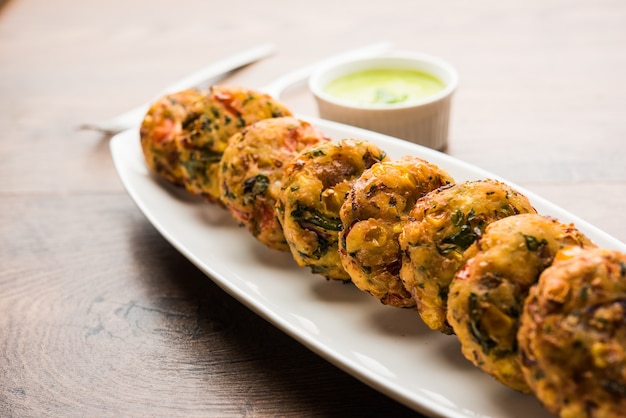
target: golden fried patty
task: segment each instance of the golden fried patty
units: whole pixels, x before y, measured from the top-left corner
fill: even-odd
[[[282,117],[262,120],[251,125],[232,137],[223,154],[219,167],[218,175],[222,201],[233,217],[247,227],[256,238],[271,248],[288,251],[289,247],[276,216],[275,208],[282,184],[282,179],[285,168],[301,151],[330,140],[323,133],[307,122],[291,117]]]
[[[165,96],[159,100],[150,108],[143,121],[140,131],[142,146],[149,166],[169,180],[185,186],[190,193],[202,195],[211,201],[219,201],[219,186],[217,180],[217,168],[223,152],[231,136],[250,124],[263,119],[292,115],[289,109],[266,94],[236,86],[219,85],[210,87],[207,91],[200,92],[192,90]]]
[[[405,289],[399,277],[402,256],[398,242],[398,237],[410,211],[418,199],[434,189],[453,182],[452,178],[442,169],[419,158],[408,156],[397,160],[381,162],[366,170],[355,183],[341,209],[340,215],[344,228],[340,233],[340,255],[344,267],[358,288],[371,294],[385,304],[398,307],[411,308],[415,306],[415,301],[409,292]]]
[[[191,89],[178,92],[164,96],[155,101],[150,107],[142,122],[140,130],[140,140],[144,157],[148,167],[160,176],[177,185],[184,186],[185,177],[182,168],[180,159],[182,138],[188,134],[183,129],[183,124],[190,114],[196,113],[201,109],[204,96],[200,91]]]
[[[446,307],[449,285],[457,271],[465,262],[465,252],[491,222],[511,215],[536,212],[526,197],[504,183],[491,180],[479,180],[455,184],[449,187],[443,187],[431,192],[418,201],[410,213],[410,220],[405,226],[399,238],[403,259],[400,276],[406,288],[415,298],[418,310],[425,323],[432,329],[448,333],[452,331],[446,319]]]
[[[284,233],[294,258],[299,265],[311,267],[312,271],[331,279],[349,280],[350,277],[343,267],[338,253],[338,235],[342,228],[339,211],[354,182],[363,172],[374,164],[386,159],[385,154],[379,147],[366,141],[351,139],[345,139],[338,143],[327,142],[302,153],[286,168],[283,180],[283,185],[277,209]]]
[[[582,249],[575,247],[558,253],[553,264],[541,274],[537,285],[530,290],[521,319],[518,337],[522,368],[525,378],[535,394],[548,410],[562,418],[595,417],[613,418],[624,417],[626,409],[626,254],[607,249]]]
[[[457,273],[451,284],[447,304],[447,320],[460,341],[464,356],[478,367],[504,384],[521,392],[530,392],[520,368],[517,350],[517,335],[519,319],[528,290],[538,279],[541,272],[551,265],[557,251],[568,246],[593,247],[592,242],[571,224],[562,224],[555,219],[534,214],[520,214],[495,221],[488,225],[484,233],[472,246],[475,253]]]

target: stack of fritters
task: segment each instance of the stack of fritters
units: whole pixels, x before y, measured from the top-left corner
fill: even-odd
[[[463,353],[467,359],[506,385],[523,392],[531,392],[521,372],[517,346],[517,336],[519,320],[528,291],[537,281],[540,275],[552,262],[558,251],[569,246],[593,247],[592,242],[572,225],[563,224],[552,218],[534,214],[524,214],[505,218],[490,224],[467,252],[473,255],[455,275],[448,296],[447,319],[461,343]]]
[[[141,143],[147,165],[158,174],[178,185],[182,185],[191,193],[205,196],[209,201],[218,202],[220,194],[217,179],[217,167],[230,137],[252,123],[265,119],[292,115],[291,111],[268,95],[246,88],[234,86],[213,86],[203,91],[191,89],[164,96],[152,105],[145,116],[140,129]]]
[[[336,143],[332,142],[319,145],[302,153],[286,167],[277,212],[278,216],[294,258],[299,265],[310,267],[312,271],[331,279],[350,280],[351,276],[342,266],[339,253],[339,234],[343,229],[343,224],[339,213],[347,194],[352,189],[354,181],[360,178],[363,172],[381,161],[388,161],[385,153],[374,144],[358,140],[346,139]]]
[[[274,249],[291,252],[297,264],[327,278],[350,282],[386,305],[416,310],[429,328],[458,336],[464,356],[479,368],[518,392],[534,393],[551,412],[564,417],[622,417],[626,408],[626,254],[597,247],[574,226],[537,213],[527,198],[503,182],[487,179],[457,182],[444,169],[412,155],[392,160],[375,144],[352,138],[335,142],[309,123],[294,117],[288,108],[263,93],[239,87],[215,86],[205,91],[189,90],[169,95],[153,103],[141,126],[141,144],[147,164],[158,175],[225,208],[263,244]]]
[[[406,156],[394,161],[387,161],[376,164],[362,174],[348,194],[340,212],[344,228],[340,233],[341,244],[339,253],[344,267],[349,273],[354,284],[360,289],[379,299],[383,304],[406,308],[415,308],[415,300],[400,279],[400,271],[403,261],[398,238],[408,220],[410,212],[418,200],[437,188],[453,183],[453,179],[448,173],[436,166],[416,157]]]
[[[329,140],[324,134],[307,122],[291,117],[280,117],[260,121],[245,128],[231,137],[219,165],[217,181],[220,187],[220,198],[233,217],[247,228],[261,242],[272,248],[285,251],[290,250],[277,218],[275,208],[281,191],[282,179],[285,168],[299,153]]]

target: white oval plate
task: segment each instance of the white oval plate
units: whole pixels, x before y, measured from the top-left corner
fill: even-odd
[[[421,321],[418,313],[385,306],[353,286],[325,279],[297,266],[289,254],[268,249],[252,237],[244,228],[238,227],[225,210],[188,194],[151,174],[144,163],[137,130],[130,130],[115,136],[110,143],[115,166],[126,189],[139,208],[154,226],[168,241],[223,289],[270,322],[319,355],[377,390],[422,413],[434,416],[457,417],[539,418],[551,416],[533,396],[520,394],[502,385],[476,368],[461,356],[458,339],[429,330]],[[448,155],[404,141],[356,128],[310,117],[299,116],[319,127],[334,140],[350,137],[372,141],[380,146],[393,159],[406,155],[418,156],[444,168],[458,181],[491,178],[506,181],[490,173],[460,161]],[[573,222],[599,246],[626,251],[626,245],[564,210],[524,189],[507,182],[529,198],[540,214],[551,215],[564,222]]]

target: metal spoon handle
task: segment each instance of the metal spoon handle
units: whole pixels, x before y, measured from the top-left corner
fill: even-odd
[[[193,73],[188,75],[172,84],[163,90],[158,96],[179,91],[213,82],[244,66],[271,55],[275,50],[274,45],[268,44],[265,44],[243,51],[219,61],[213,63]],[[81,129],[89,129],[103,132],[112,135],[133,127],[138,126],[145,115],[151,103],[148,102],[129,110],[110,119],[98,122],[85,124],[81,125]]]

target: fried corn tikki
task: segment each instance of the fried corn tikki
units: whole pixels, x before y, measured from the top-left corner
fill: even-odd
[[[558,251],[568,246],[593,247],[593,243],[571,224],[562,224],[555,219],[534,214],[521,214],[504,218],[491,223],[472,246],[476,253],[457,273],[450,287],[447,304],[447,319],[461,343],[463,355],[475,365],[504,384],[518,391],[529,393],[530,389],[524,379],[518,359],[517,334],[523,303],[531,286],[536,283],[542,271],[549,267]]]
[[[350,275],[354,284],[361,290],[369,293],[387,305],[405,308],[415,308],[415,302],[412,296],[405,288],[399,276],[402,259],[398,237],[408,218],[408,214],[418,199],[435,189],[454,181],[444,170],[419,158],[407,156],[398,160],[379,163],[366,170],[355,183],[341,209],[340,216],[345,228],[340,233],[340,255],[344,268]]]
[[[403,253],[403,261],[400,275],[405,287],[415,298],[420,316],[431,329],[450,334],[452,330],[446,319],[446,309],[449,286],[454,276],[466,260],[466,251],[491,222],[505,217],[522,213],[537,213],[527,198],[506,184],[491,180],[469,181],[438,189],[428,194],[418,201],[410,213],[410,218],[399,237],[400,246]]]
[[[260,241],[271,248],[289,252],[289,247],[277,218],[275,207],[282,185],[282,179],[285,168],[300,152],[330,140],[320,131],[307,122],[291,117],[283,117],[262,120],[251,125],[233,136],[223,154],[218,173],[222,201],[233,217],[241,223]]]
[[[207,91],[188,90],[163,97],[152,106],[145,117],[140,130],[142,146],[149,166],[169,180],[184,186],[191,194],[201,195],[213,202],[219,201],[219,185],[217,179],[217,170],[221,157],[230,137],[248,125],[263,119],[287,116],[291,116],[290,110],[266,94],[236,86],[219,85],[210,87]]]
[[[531,289],[521,317],[518,339],[523,373],[529,385],[537,397],[549,411],[563,418],[590,418],[594,417],[613,418],[624,417],[626,405],[626,254],[614,250],[593,248],[585,249],[573,247],[559,251],[552,266],[542,273],[536,286]]]
[[[342,266],[338,251],[338,235],[342,228],[339,211],[353,183],[363,172],[374,164],[386,159],[385,152],[375,145],[366,141],[346,139],[338,143],[330,142],[321,144],[302,153],[286,168],[277,211],[286,238],[294,258],[300,266],[309,266],[312,271],[330,279],[349,280],[349,276]]]

